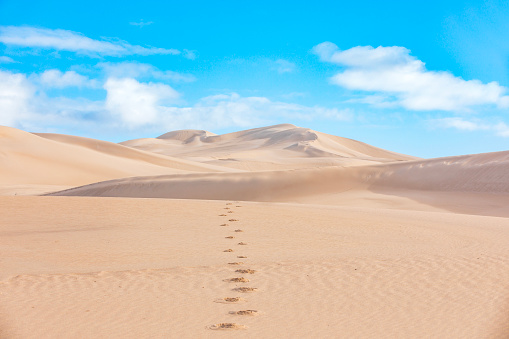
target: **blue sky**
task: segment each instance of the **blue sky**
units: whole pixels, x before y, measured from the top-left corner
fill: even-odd
[[[73,134],[117,142],[133,138],[157,136],[171,130],[190,128],[222,133],[280,123],[288,123],[359,140],[394,151],[424,157],[433,157],[505,150],[509,149],[509,4],[499,1],[428,1],[425,5],[407,1],[365,1],[361,2],[315,1],[274,2],[270,1],[151,1],[118,3],[102,1],[89,2],[0,0],[0,124],[32,131]]]

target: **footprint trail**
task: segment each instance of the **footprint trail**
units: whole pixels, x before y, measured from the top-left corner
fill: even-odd
[[[208,329],[215,330],[244,330],[248,328],[247,326],[233,322],[226,321],[207,326]],[[239,296],[228,296],[213,300],[217,303],[230,304],[236,304],[247,303],[249,301]],[[233,317],[244,316],[258,316],[259,312],[256,310],[244,309],[245,310],[229,311],[224,313],[229,316]],[[223,213],[219,214],[220,217],[226,217],[230,214],[235,213],[232,209],[233,205],[237,208],[243,207],[236,201],[234,202],[227,202],[225,207],[223,207],[227,214]],[[257,287],[237,286],[233,288],[230,287],[230,291],[241,293],[250,293],[258,291]],[[222,280],[226,283],[244,284],[250,282],[250,280],[243,276],[238,277],[228,278]],[[257,271],[249,268],[240,268],[232,271],[235,273],[243,275],[253,275]],[[229,267],[233,266],[246,265],[246,262],[231,261],[226,263]],[[224,239],[235,239],[236,237],[231,235],[223,234]],[[249,244],[241,240],[237,245],[247,246]],[[230,253],[235,251],[232,248],[224,250],[222,252]],[[228,219],[228,222],[240,222],[240,219]],[[237,258],[247,259],[247,256],[243,255],[236,255]],[[246,232],[240,228],[233,231],[237,233]],[[223,223],[219,225],[224,227],[229,226],[229,223]]]

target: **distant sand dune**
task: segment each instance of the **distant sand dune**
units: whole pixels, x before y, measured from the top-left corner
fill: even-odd
[[[12,128],[0,126],[0,153],[1,157],[0,176],[0,184],[7,193],[9,186],[13,191],[30,192],[29,185],[34,185],[35,192],[46,186],[75,186],[109,179],[145,175],[156,175],[176,173],[228,171],[229,170],[205,164],[194,163],[189,161],[137,150],[120,145],[108,142],[78,137],[52,134],[42,134],[36,135]]]
[[[344,166],[372,164],[398,161],[413,160],[417,158],[388,151],[357,141],[330,135],[288,124],[283,124],[220,135],[216,135],[207,131],[191,130],[176,131],[167,133],[157,138],[135,139],[120,144],[147,151],[205,163],[251,171],[321,167],[328,166]]]
[[[472,199],[489,196],[486,204],[491,206],[494,204],[501,207],[508,201],[509,185],[509,152],[490,153],[395,163],[372,166],[348,167],[332,167],[306,170],[281,171],[246,173],[215,173],[172,175],[155,177],[143,177],[113,180],[57,192],[50,195],[75,196],[139,197],[148,198],[173,198],[219,200],[282,201],[319,201],[319,196],[326,196],[330,205],[335,201],[342,202],[341,193],[348,193],[352,191],[365,191],[388,195],[404,196],[440,207],[442,200],[456,199],[458,205],[472,193]],[[505,212],[498,207],[494,215],[498,215]],[[429,196],[438,193],[435,203]],[[336,198],[331,198],[331,194],[336,194]],[[456,192],[456,197],[449,195]],[[507,209],[504,215],[509,215]]]

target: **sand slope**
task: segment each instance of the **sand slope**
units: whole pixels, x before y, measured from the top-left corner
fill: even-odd
[[[83,196],[137,197],[170,198],[269,201],[310,201],[328,204],[342,204],[352,191],[367,191],[387,195],[403,196],[439,207],[450,199],[458,202],[457,211],[468,213],[472,200],[477,201],[478,208],[470,212],[493,215],[509,215],[509,211],[504,206],[509,200],[509,152],[495,152],[495,153],[472,155],[386,164],[374,166],[342,167],[332,167],[307,170],[279,171],[251,173],[211,173],[187,175],[172,175],[153,177],[142,177],[107,181],[55,193],[52,195]],[[454,210],[454,206],[448,204],[445,208]],[[461,209],[463,203],[467,209]]]
[[[412,160],[417,158],[388,151],[357,141],[330,135],[288,124],[277,125],[236,132],[222,135],[216,135],[207,131],[191,130],[182,130],[167,133],[156,138],[149,138],[126,141],[120,144],[138,149],[205,163],[252,171],[321,167],[328,166],[346,166]]]
[[[141,151],[112,143],[91,139],[69,136],[49,134],[42,134],[36,135],[12,128],[6,127],[0,127],[0,185],[12,187],[31,185],[39,185],[74,186],[108,179],[134,176],[176,173],[195,171],[204,171],[211,172],[224,170],[219,168]]]

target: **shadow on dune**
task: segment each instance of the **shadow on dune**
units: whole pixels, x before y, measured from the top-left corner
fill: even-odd
[[[501,216],[509,216],[507,209],[509,202],[509,151],[484,154],[395,163],[371,166],[345,167],[331,167],[316,169],[243,173],[205,173],[126,178],[102,182],[53,193],[48,195],[159,198],[222,200],[269,201],[282,202],[305,201],[307,197],[327,196],[331,199],[324,204],[342,205],[342,193],[350,191],[366,191],[380,195],[404,197],[423,204],[459,213]]]

